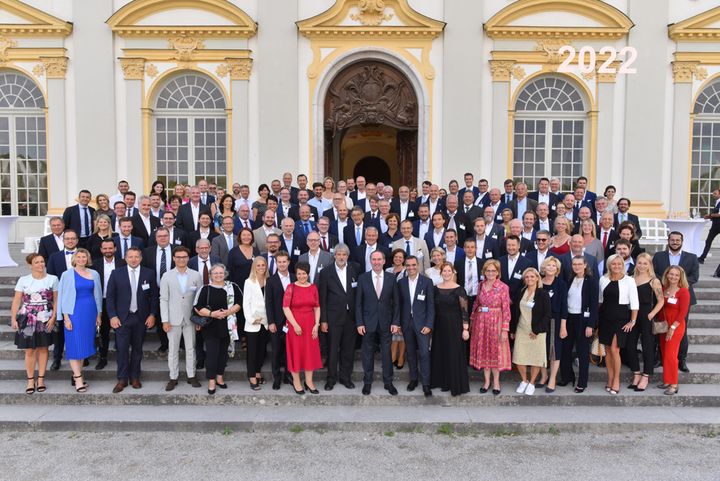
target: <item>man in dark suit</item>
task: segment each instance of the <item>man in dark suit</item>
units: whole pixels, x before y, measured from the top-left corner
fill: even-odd
[[[334,252],[334,247],[339,243],[338,238],[334,235],[330,233],[331,221],[327,217],[323,216],[318,221],[316,225],[321,238],[320,243],[320,247],[323,251],[328,252]],[[341,208],[345,208],[342,205]]]
[[[510,222],[510,235],[517,237],[520,241],[519,250],[521,256],[525,256],[527,252],[534,250],[534,245],[532,241],[522,236],[523,228],[522,221],[519,219],[512,219]],[[500,252],[501,256],[507,254],[507,241],[508,237],[500,242]]]
[[[464,214],[467,219],[468,223],[472,224],[476,218],[483,216],[482,208],[474,204],[474,198],[471,191],[467,191],[460,199],[462,200],[462,204],[459,209]]]
[[[614,216],[611,211],[607,211],[602,214],[599,227],[597,230],[597,236],[603,246],[605,260],[609,257],[611,250],[613,253],[615,244],[619,238],[617,231],[613,228],[614,222]]]
[[[572,269],[572,259],[577,256],[582,256],[585,260],[588,270],[595,278],[599,278],[602,274],[599,270],[598,262],[594,255],[584,254],[584,239],[578,234],[572,236],[569,243],[570,245],[570,250],[569,252],[558,257],[561,263],[562,269],[562,274],[569,285],[572,281],[573,274]]]
[[[471,238],[475,239],[476,247],[476,256],[484,260],[491,259],[499,259],[500,255],[500,245],[496,238],[488,235],[487,225],[491,226],[490,232],[492,233],[494,228],[498,226],[498,225],[494,223],[491,216],[489,223],[484,217],[477,217],[473,224],[474,234]]]
[[[354,205],[357,205],[359,199],[364,199],[366,195],[366,180],[364,176],[359,176],[355,178],[356,185],[356,189],[350,192],[350,197],[352,201]]]
[[[365,241],[351,254],[351,258],[360,268],[362,273],[370,271],[372,267],[371,258],[371,254],[377,251],[381,252],[387,260],[389,260],[391,251],[386,247],[378,242],[379,236],[379,230],[373,226],[369,226],[365,232]]]
[[[292,173],[289,172],[285,172],[282,177],[283,185],[281,189],[286,189],[290,195],[293,203],[297,203],[297,194],[299,190],[298,188],[292,185],[293,178],[292,177]]]
[[[206,212],[212,216],[211,211],[209,206],[202,203],[200,199],[200,190],[196,185],[190,188],[190,202],[181,206],[178,210],[176,222],[176,226],[188,232],[194,231],[198,229],[198,218],[201,213]]]
[[[334,255],[335,261],[333,265],[322,270],[319,275],[319,291],[321,311],[321,330],[328,335],[328,352],[327,375],[325,390],[332,390],[337,381],[348,389],[355,389],[351,377],[354,358],[355,344],[357,333],[355,322],[356,294],[359,273],[354,265],[348,262],[350,253],[349,248],[344,244],[340,244],[335,248]]]
[[[585,192],[583,197],[583,201],[585,201],[593,205],[593,209],[594,211],[594,206],[597,195],[593,192],[588,189],[588,180],[585,176],[580,176],[576,181],[576,187],[582,187]]]
[[[132,219],[125,217],[119,220],[120,232],[112,237],[115,242],[116,248],[116,252],[115,256],[120,259],[124,259],[125,254],[130,247],[136,247],[143,249],[145,245],[142,239],[132,235],[133,226]]]
[[[306,206],[310,208],[310,219],[315,220],[319,219],[319,213],[317,209],[312,205],[308,204],[309,196],[306,190],[301,190],[298,194],[298,204],[290,208],[288,217],[292,217],[293,221],[297,221],[301,219],[300,213],[300,209],[302,206]]]
[[[316,220],[311,219],[311,210],[309,205],[305,204],[299,208],[299,219],[295,222],[295,226],[294,230],[295,234],[299,237],[304,238],[311,232],[317,230],[316,224]]]
[[[288,372],[283,370],[286,366],[286,355],[285,347],[286,335],[284,331],[286,320],[283,309],[283,299],[285,291],[288,285],[296,280],[295,275],[289,271],[290,259],[286,252],[278,252],[274,258],[277,265],[277,272],[268,278],[265,290],[265,300],[272,353],[271,365],[273,377],[273,390],[279,390],[283,381],[287,384],[292,382]]]
[[[714,189],[712,194],[715,204],[711,212],[703,217],[712,221],[711,227],[706,239],[705,246],[702,253],[698,258],[698,263],[703,264],[715,238],[720,232],[720,189]]]
[[[617,230],[622,223],[628,221],[635,225],[636,231],[636,236],[638,239],[642,237],[642,232],[640,225],[639,218],[635,215],[628,212],[631,205],[630,199],[625,198],[620,198],[617,203],[618,212],[615,216],[615,229]]]
[[[114,212],[110,215],[112,228],[115,233],[119,232],[120,229],[119,224],[119,220],[126,217],[126,211],[127,211],[124,201],[117,201],[112,207]]]
[[[65,271],[71,267],[71,260],[73,255],[77,252],[78,242],[78,237],[76,231],[69,229],[64,232],[63,239],[64,249],[53,254],[49,258],[47,264],[47,273],[55,276],[59,279]],[[64,327],[63,323],[56,323],[54,331],[55,333],[55,340],[53,348],[53,362],[50,369],[57,372],[60,368],[64,347]]]
[[[684,238],[682,233],[675,231],[669,233],[668,238],[668,246],[667,250],[660,251],[654,254],[653,259],[653,267],[657,276],[662,277],[666,269],[672,265],[678,265],[684,269],[689,286],[689,290],[691,299],[690,306],[697,304],[697,301],[693,286],[699,279],[699,263],[696,255],[682,250],[683,242]],[[679,369],[686,373],[690,372],[686,363],[688,348],[687,328],[681,341],[679,353],[678,357],[679,361]],[[686,323],[689,328],[689,315]]]
[[[159,228],[156,232],[156,236],[157,245],[145,248],[142,254],[142,262],[143,266],[151,270],[155,275],[155,281],[158,286],[163,276],[169,271],[175,267],[174,260],[172,254],[172,247],[169,242],[169,234],[166,228]],[[162,327],[162,319],[158,319],[157,326],[157,330],[160,346],[157,352],[162,355],[166,355],[168,348],[168,340],[167,335]]]
[[[412,220],[413,226],[413,237],[416,237],[420,239],[424,239],[426,234],[433,229],[431,217],[429,213],[429,206],[426,204],[419,204],[417,211],[417,218]]]
[[[355,253],[365,241],[365,227],[367,227],[364,221],[365,212],[360,207],[356,206],[351,211],[351,221],[345,226],[343,236],[344,241],[348,246],[353,257],[354,257]]]
[[[399,281],[398,287],[402,333],[406,344],[407,359],[410,373],[410,381],[407,387],[407,391],[413,391],[418,385],[418,376],[421,380],[424,395],[428,397],[432,395],[430,387],[430,348],[431,332],[434,326],[435,309],[434,304],[434,287],[432,281],[418,272],[419,263],[415,256],[409,256],[405,261],[407,276]]]
[[[100,345],[98,352],[99,359],[95,369],[100,370],[107,366],[107,357],[109,345],[110,325],[106,302],[108,281],[112,273],[115,269],[124,267],[126,264],[123,259],[116,258],[115,253],[115,244],[113,239],[104,239],[101,243],[100,249],[102,257],[94,260],[92,268],[99,273],[101,286],[103,294],[103,300],[101,316],[101,324],[99,329]]]
[[[243,228],[247,228],[253,231],[256,227],[255,224],[251,218],[251,213],[250,209],[247,205],[243,204],[238,208],[237,215],[234,220],[234,228],[233,232],[236,236]]]
[[[429,191],[429,195],[424,204],[428,205],[430,210],[430,215],[432,215],[436,212],[445,210],[445,200],[439,197],[439,186],[435,184],[431,184]]]
[[[538,204],[543,203],[547,204],[549,206],[555,206],[559,200],[556,194],[550,191],[550,182],[548,178],[543,177],[539,180],[538,185],[538,190],[529,193],[527,197],[537,202]]]
[[[130,248],[126,255],[127,266],[114,270],[109,279],[106,292],[106,305],[111,327],[115,330],[117,349],[117,384],[113,389],[113,393],[120,393],[128,384],[128,379],[133,388],[138,389],[142,387],[140,380],[141,364],[143,354],[142,347],[146,331],[154,326],[159,313],[159,292],[154,273],[149,269],[141,266],[142,254],[139,248]]]
[[[142,239],[145,245],[150,245],[150,238],[155,230],[161,225],[160,219],[151,215],[150,210],[150,201],[148,196],[141,196],[139,200],[139,205],[138,212],[132,217],[133,229],[132,234]]]
[[[38,253],[45,259],[46,265],[50,256],[51,255],[60,251],[63,247],[63,233],[65,226],[63,219],[60,217],[52,217],[49,222],[51,233],[40,238],[38,249]]]
[[[587,218],[594,218],[595,209],[594,202],[594,198],[592,202],[585,199],[586,190],[582,187],[576,186],[573,195],[574,199],[573,200],[573,219],[576,220],[578,219],[581,208],[586,207],[590,210],[590,214]]]
[[[450,193],[445,200],[445,229],[453,229],[457,232],[458,242],[461,244],[468,235],[472,235],[472,227],[469,219],[463,211],[459,209],[458,197]]]
[[[189,235],[183,230],[175,226],[176,216],[171,212],[165,211],[162,216],[161,225],[168,230],[169,236],[169,242],[172,247],[182,246],[189,247]],[[156,231],[154,231],[149,240],[149,245],[153,246],[158,244],[155,238]]]
[[[467,238],[463,245],[463,250],[465,254],[464,258],[455,260],[454,266],[456,273],[456,282],[460,285],[464,287],[469,298],[468,302],[471,306],[477,294],[478,284],[481,278],[482,269],[486,259],[477,255],[477,244],[474,238]]]
[[[457,195],[460,200],[464,200],[465,193],[471,193],[473,196],[473,202],[476,200],[480,192],[480,190],[474,184],[474,174],[467,172],[464,175],[465,186],[459,190]]]
[[[530,211],[535,212],[537,208],[538,202],[528,197],[527,185],[523,182],[518,182],[515,187],[516,193],[513,199],[508,204],[513,212],[513,217],[516,218],[522,219],[525,213]]]
[[[329,234],[337,238],[339,243],[343,243],[347,245],[347,241],[344,237],[345,231],[345,227],[349,224],[353,224],[349,217],[349,211],[346,206],[343,205],[338,208],[338,218],[330,222],[329,229]]]
[[[531,263],[534,268],[540,271],[543,262],[549,257],[556,257],[549,249],[549,245],[550,233],[544,229],[537,232],[535,241],[536,249],[527,252],[525,256]],[[562,276],[562,273],[558,274]]]
[[[503,184],[504,187],[504,191],[501,198],[503,203],[509,205],[511,201],[515,198],[514,185],[514,181],[511,179],[506,179]]]
[[[436,247],[444,248],[444,237],[446,229],[446,218],[444,212],[435,212],[432,216],[432,229],[429,229],[423,240],[424,240],[429,251]]]
[[[66,227],[75,231],[78,235],[79,239],[78,243],[79,247],[87,247],[87,243],[93,231],[93,225],[92,220],[94,215],[95,209],[89,206],[92,196],[90,191],[84,189],[79,192],[78,199],[78,204],[66,208],[62,217]]]
[[[403,185],[398,190],[398,196],[393,198],[390,203],[390,212],[398,214],[401,222],[406,219],[413,220],[417,217],[418,213],[417,212],[418,204],[415,202],[410,200],[410,191],[408,187]]]
[[[383,381],[385,389],[392,395],[397,395],[397,391],[392,382],[393,372],[391,352],[391,335],[399,332],[399,297],[397,283],[393,274],[384,271],[386,260],[382,252],[376,251],[371,254],[370,259],[372,267],[371,271],[361,274],[358,281],[358,289],[356,293],[356,325],[358,333],[362,336],[362,355],[364,376],[362,394],[370,395],[374,372],[374,360],[375,344],[379,342],[382,359]]]
[[[483,178],[478,181],[478,190],[479,192],[477,197],[475,200],[474,205],[478,206],[482,211],[490,204],[489,189],[489,184],[488,180]]]
[[[494,188],[489,191],[490,202],[485,209],[484,213],[486,213],[488,208],[492,208],[493,212],[493,219],[495,223],[499,224],[503,223],[502,215],[502,211],[509,207],[506,203],[501,200],[501,194],[499,189]]]
[[[198,183],[198,187],[200,191],[200,200],[202,204],[208,206],[215,202],[216,200],[215,196],[211,194],[208,190],[208,183],[205,179],[201,179]]]
[[[295,224],[293,220],[289,218],[285,218],[281,223],[281,228],[282,232],[281,237],[280,250],[286,251],[290,256],[290,270],[294,272],[294,267],[298,261],[300,255],[308,251],[308,248],[304,236],[296,235],[294,234]]]
[[[509,235],[506,240],[506,250],[507,254],[500,257],[501,271],[501,279],[509,288],[511,299],[515,299],[516,294],[519,292],[523,284],[522,276],[525,269],[532,266],[530,261],[525,257],[521,256],[519,251],[520,247],[520,239],[515,235]]]
[[[555,212],[556,204],[553,204],[553,210],[551,210],[549,205],[543,202],[540,202],[536,209],[537,216],[535,220],[534,229],[537,231],[542,230],[546,230],[552,234],[555,232],[554,223],[556,215]]]

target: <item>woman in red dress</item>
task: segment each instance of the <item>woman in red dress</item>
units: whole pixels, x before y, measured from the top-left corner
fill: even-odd
[[[558,216],[555,221],[554,225],[556,233],[551,239],[550,252],[557,255],[562,255],[570,252],[570,237],[571,227],[570,222],[565,216]]]
[[[659,343],[662,355],[663,375],[663,382],[658,387],[665,390],[664,395],[675,395],[678,391],[678,355],[680,344],[686,330],[686,321],[690,304],[690,295],[685,271],[680,266],[671,266],[665,272],[663,278],[664,304],[661,313],[661,318],[667,322],[669,328],[667,333],[659,334]]]
[[[286,334],[287,369],[292,375],[295,392],[300,395],[305,394],[305,389],[314,394],[320,394],[313,383],[313,371],[322,368],[322,364],[318,336],[320,317],[319,296],[317,287],[309,281],[310,264],[304,262],[299,262],[296,267],[296,273],[297,281],[289,285],[285,292],[283,300],[283,310],[291,331]],[[304,390],[300,379],[300,370],[305,372]]]

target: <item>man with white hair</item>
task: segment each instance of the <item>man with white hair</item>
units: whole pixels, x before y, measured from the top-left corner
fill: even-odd
[[[187,232],[190,232],[198,230],[198,220],[201,213],[206,212],[211,215],[211,211],[209,206],[202,203],[200,190],[198,186],[192,186],[190,189],[190,201],[187,203],[180,206],[177,217],[176,224],[177,227]]]

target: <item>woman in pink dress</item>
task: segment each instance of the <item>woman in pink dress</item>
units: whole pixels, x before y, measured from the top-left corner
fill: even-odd
[[[479,392],[484,393],[489,390],[491,379],[490,374],[493,374],[493,394],[500,395],[500,371],[511,370],[511,357],[508,334],[510,326],[510,298],[508,286],[499,280],[499,276],[501,267],[499,261],[492,259],[483,264],[482,273],[485,279],[479,287],[477,296],[471,313],[470,364],[475,369],[483,369],[484,377],[484,384]]]
[[[283,298],[283,309],[290,330],[286,336],[287,369],[292,375],[295,392],[300,395],[305,394],[305,389],[314,394],[320,394],[313,383],[313,371],[322,368],[322,364],[318,336],[320,317],[319,296],[317,287],[309,281],[310,264],[303,262],[299,262],[296,267],[297,282],[288,285]],[[300,370],[305,372],[304,390],[300,380]]]

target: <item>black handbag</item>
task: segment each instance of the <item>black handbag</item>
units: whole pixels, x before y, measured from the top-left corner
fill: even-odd
[[[206,327],[213,319],[209,316],[200,316],[193,308],[193,312],[190,317],[190,321],[194,324],[201,327]],[[209,302],[209,293],[210,291],[209,286],[204,286],[207,288],[206,303],[206,308],[210,309]]]

